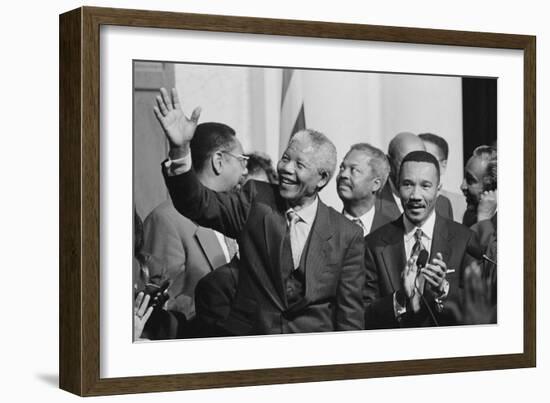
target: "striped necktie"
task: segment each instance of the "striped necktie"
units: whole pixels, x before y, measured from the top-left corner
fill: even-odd
[[[410,258],[411,257],[417,257],[421,250],[424,249],[424,245],[422,243],[422,237],[423,233],[422,229],[418,228],[417,228],[414,235],[415,239],[415,245],[414,243],[412,250]]]

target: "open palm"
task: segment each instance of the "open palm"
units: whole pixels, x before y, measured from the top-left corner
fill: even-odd
[[[161,94],[156,97],[158,106],[154,108],[154,112],[169,142],[171,147],[184,147],[190,142],[194,134],[200,114],[200,107],[195,108],[192,113],[190,118],[187,118],[182,110],[176,89],[172,89],[170,96],[164,87],[160,89]]]

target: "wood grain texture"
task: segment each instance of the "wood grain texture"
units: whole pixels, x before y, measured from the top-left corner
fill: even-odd
[[[525,360],[529,362],[531,366],[536,366],[536,41],[535,37],[530,37],[526,42],[524,50],[524,350]]]
[[[59,251],[60,270],[59,277],[59,363],[60,369],[59,380],[61,388],[76,394],[81,394],[82,358],[81,354],[83,347],[81,340],[82,331],[81,290],[82,278],[81,255],[81,206],[80,202],[82,185],[81,180],[81,99],[80,87],[82,74],[81,67],[81,10],[76,10],[60,16],[59,56],[60,60],[59,85],[60,100],[59,109],[59,125],[60,129],[59,146],[60,151],[59,172],[60,187],[59,224],[60,228]]]
[[[529,367],[536,364],[535,280],[536,212],[535,76],[535,36],[469,32],[272,19],[83,7],[60,16],[60,388],[84,396],[238,386],[335,380]],[[100,378],[99,321],[100,186],[99,84],[99,29],[101,25],[113,25],[276,35],[493,48],[524,50],[524,151],[525,167],[524,256],[524,350],[521,354],[337,365],[123,378]]]

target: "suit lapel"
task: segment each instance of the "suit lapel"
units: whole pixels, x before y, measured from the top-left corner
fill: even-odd
[[[287,226],[286,220],[282,214],[272,210],[272,212],[265,215],[263,223],[264,227],[264,231],[267,254],[269,258],[266,271],[260,271],[254,270],[266,286],[268,293],[273,301],[282,309],[284,309],[286,298],[283,285],[282,273],[280,268],[281,262],[281,253]],[[268,286],[273,285],[273,287]]]
[[[316,217],[311,230],[308,250],[306,251],[305,270],[305,300],[310,301],[315,300],[319,289],[322,285],[320,276],[325,266],[326,256],[330,251],[330,246],[329,241],[332,236],[332,229],[330,223],[328,207],[319,200]]]
[[[453,238],[453,234],[449,232],[449,229],[447,225],[445,225],[445,219],[440,216],[436,213],[436,219],[434,227],[433,236],[430,253],[430,260],[435,257],[435,253],[441,253],[445,262],[448,262],[450,255],[450,251],[451,239]]]
[[[383,209],[380,202],[376,202],[378,203],[375,203],[375,213],[373,219],[373,220],[369,233],[373,232],[384,225],[394,220],[388,216],[384,214]]]
[[[398,207],[394,198],[391,190],[391,186],[388,179],[379,196],[378,201],[379,210],[380,214],[385,215],[392,221],[399,217],[401,213]]]
[[[401,274],[407,259],[405,255],[404,236],[404,229],[402,219],[400,216],[399,218],[390,224],[394,227],[393,231],[388,232],[385,234],[384,241],[386,244],[382,251],[382,256],[385,264],[384,266],[391,286],[394,292],[401,288]]]
[[[218,267],[226,263],[226,258],[215,233],[213,230],[199,226],[198,226],[194,235],[196,239],[207,259],[210,265],[210,269],[213,270]]]

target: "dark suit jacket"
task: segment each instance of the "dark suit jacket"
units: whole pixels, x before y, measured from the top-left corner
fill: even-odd
[[[366,329],[385,328],[427,326],[434,325],[425,306],[418,314],[406,313],[400,323],[396,320],[393,307],[393,293],[402,288],[401,275],[406,263],[404,240],[404,227],[402,215],[399,218],[387,224],[365,238],[366,247],[365,258],[367,274],[366,287]],[[475,247],[476,242],[474,233],[468,228],[462,225],[437,214],[435,224],[430,254],[430,260],[437,252],[441,253],[448,269],[455,269],[454,273],[447,274],[446,278],[449,282],[450,289],[447,300],[460,304],[463,279],[463,270],[472,259],[466,251],[470,248]],[[438,313],[433,304],[433,295],[425,291],[426,299],[436,317],[439,324],[454,324],[451,315],[447,312]]]
[[[334,210],[319,202],[317,213],[310,233],[309,246],[305,253],[305,296],[292,305],[288,303],[284,289],[281,263],[283,242],[286,231],[285,200],[280,197],[277,186],[255,181],[248,181],[240,192],[216,193],[201,185],[193,171],[175,176],[164,176],[176,210],[203,226],[212,228],[238,240],[241,257],[237,290],[231,311],[224,325],[229,333],[239,335],[364,329],[364,308],[362,296],[365,278],[363,237],[361,229]]]
[[[373,223],[373,229],[378,228],[398,218],[402,214],[397,205],[392,192],[389,178],[376,200],[375,209],[375,215]],[[435,209],[438,214],[451,220],[453,219],[453,212],[451,204],[448,198],[440,194],[437,199]]]
[[[497,214],[494,214],[491,219],[479,221],[471,227],[479,240],[481,251],[485,254],[487,258],[483,259],[482,270],[482,278],[488,280],[491,287],[492,295],[491,293],[492,301],[496,307],[497,297],[497,218]]]

